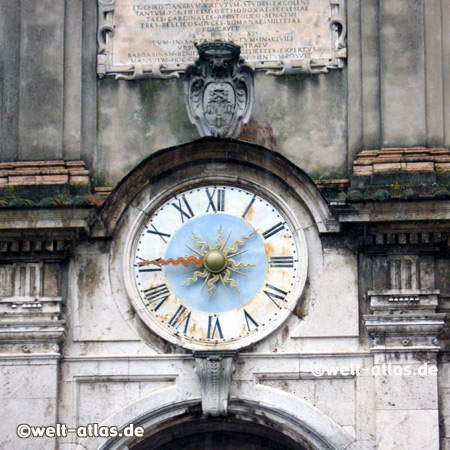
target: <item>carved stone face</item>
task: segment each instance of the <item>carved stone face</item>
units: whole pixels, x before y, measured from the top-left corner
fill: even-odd
[[[232,61],[230,55],[215,55],[211,57],[208,63],[209,68],[211,72],[211,75],[215,78],[222,78],[226,76],[232,65]]]

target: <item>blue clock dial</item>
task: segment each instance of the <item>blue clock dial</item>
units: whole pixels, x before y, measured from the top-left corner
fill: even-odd
[[[190,265],[188,267],[169,265],[164,267],[165,275],[169,285],[176,296],[182,301],[185,306],[208,313],[220,313],[241,307],[254,297],[262,287],[267,274],[267,257],[263,241],[260,236],[251,225],[240,218],[221,213],[219,214],[208,214],[185,223],[172,237],[168,244],[165,259],[176,259],[183,255],[192,255],[203,258],[203,265],[197,268]]]

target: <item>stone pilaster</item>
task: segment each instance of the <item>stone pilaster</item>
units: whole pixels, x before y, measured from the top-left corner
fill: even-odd
[[[444,326],[445,314],[436,313],[439,291],[435,290],[405,289],[388,289],[377,291],[369,291],[368,295],[372,314],[364,316],[365,325],[373,341],[374,372],[376,391],[376,413],[377,449],[382,450],[398,448],[439,450],[438,392],[436,359],[439,349],[438,335]]]
[[[71,253],[74,240],[86,234],[90,209],[70,209],[10,209],[2,211],[0,218],[0,409],[7,420],[0,421],[0,431],[4,448],[25,449],[54,449],[58,445],[55,438],[21,439],[16,435],[17,426],[24,423],[33,426],[55,425],[58,419],[58,391],[61,344],[65,336],[64,304],[65,294],[65,274],[66,262]]]
[[[52,425],[57,422],[58,369],[60,354],[60,345],[65,333],[65,324],[62,318],[62,298],[59,294],[60,287],[59,264],[49,263],[19,262],[21,263],[0,264],[0,278],[2,282],[0,301],[0,400],[2,414],[10,419],[0,426],[0,432],[10,444],[8,448],[22,449],[41,448],[56,449],[56,440],[48,438],[32,441],[18,439],[15,435],[16,429],[2,429],[13,424]]]

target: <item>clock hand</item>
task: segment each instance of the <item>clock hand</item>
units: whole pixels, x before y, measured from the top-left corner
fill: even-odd
[[[220,225],[215,241],[214,247],[210,242],[207,234],[205,233],[206,242],[201,241],[199,237],[193,233],[196,244],[200,248],[200,252],[186,245],[189,249],[197,254],[201,258],[191,257],[196,260],[201,260],[201,264],[194,269],[184,273],[187,275],[193,273],[193,276],[188,278],[183,286],[187,286],[201,278],[205,279],[201,291],[201,293],[208,284],[208,292],[210,301],[216,289],[216,284],[220,280],[227,293],[227,284],[239,293],[239,290],[232,276],[232,272],[244,276],[249,276],[237,269],[241,268],[254,267],[254,264],[247,264],[243,262],[236,262],[231,259],[248,251],[244,250],[238,251],[239,247],[243,246],[245,242],[258,232],[255,230],[251,231],[248,235],[244,235],[239,238],[234,240],[231,246],[226,246],[231,236],[232,232],[229,233],[225,241],[222,240],[223,234],[222,228]]]
[[[192,263],[197,267],[201,267],[203,264],[203,257],[188,256],[190,257],[179,257],[176,259],[170,258],[166,260],[162,259],[152,260],[147,260],[136,263],[141,266],[155,265],[159,266],[164,265],[164,266],[171,265],[177,266],[181,264],[185,267],[188,267]]]

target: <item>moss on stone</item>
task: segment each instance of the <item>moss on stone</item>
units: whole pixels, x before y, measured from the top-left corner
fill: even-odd
[[[96,187],[114,187],[116,183],[115,183],[110,179],[108,174],[105,172],[97,172],[93,174],[93,186]]]

